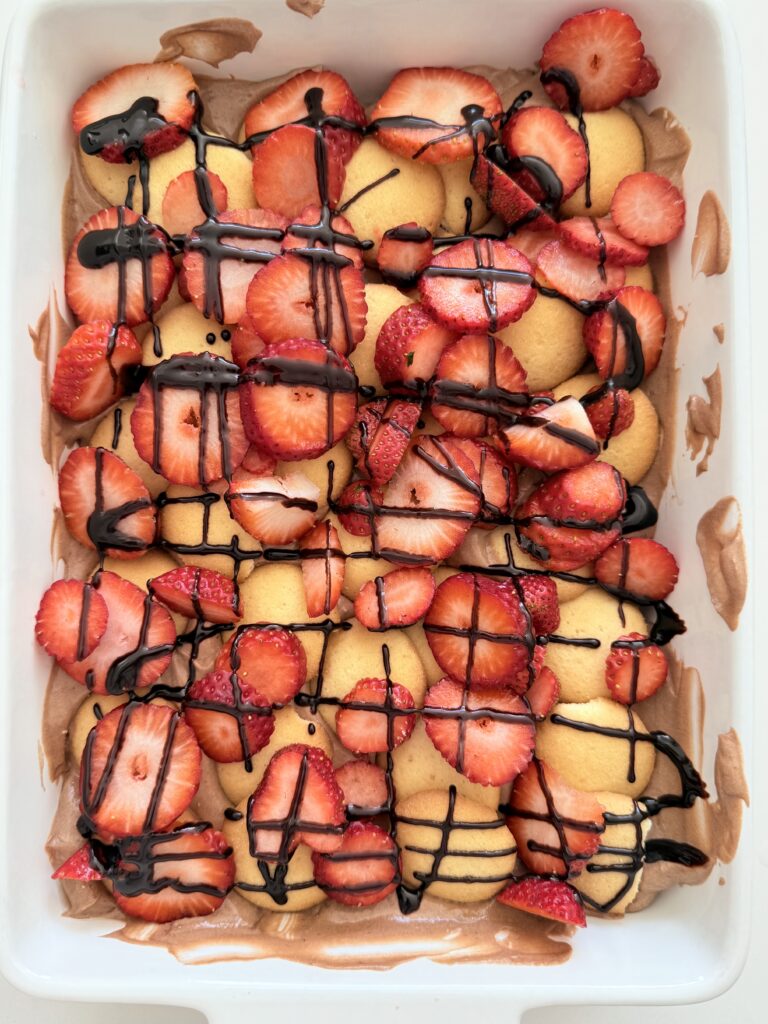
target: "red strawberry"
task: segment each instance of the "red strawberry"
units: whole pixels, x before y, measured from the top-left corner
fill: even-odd
[[[175,274],[174,264],[167,250],[167,243],[161,231],[126,207],[113,207],[96,212],[76,234],[69,251],[65,271],[65,292],[68,305],[81,323],[102,320],[123,323],[130,327],[146,322],[160,307],[168,296]],[[139,245],[146,258],[139,258]]]
[[[36,615],[35,632],[36,638],[49,655],[64,660],[82,659],[92,653],[107,629],[108,611],[105,600],[92,584],[75,579],[56,580],[44,593]]]
[[[407,687],[384,679],[367,678],[359,680],[352,690],[343,698],[342,703],[336,712],[335,723],[338,739],[347,749],[357,754],[368,754],[392,750],[408,739],[415,725],[416,715],[397,713],[415,708],[413,698]]]
[[[250,361],[259,357],[263,352],[266,346],[258,331],[256,321],[246,312],[238,323],[231,335],[231,357],[241,370],[245,370]]]
[[[446,347],[456,340],[457,334],[435,320],[422,305],[415,303],[398,307],[384,322],[377,338],[374,359],[375,366],[385,386],[427,381],[433,376],[441,356]]]
[[[414,220],[404,224],[390,229],[385,232],[380,243],[377,259],[378,268],[384,277],[401,286],[412,286],[421,272],[430,262],[433,252],[433,237],[428,229],[418,226]]]
[[[517,231],[514,236],[514,244],[517,249],[526,256],[533,267],[537,264],[538,256],[541,251],[548,243],[559,239],[559,233],[555,230],[550,231],[534,230],[524,228]]]
[[[341,548],[338,532],[331,522],[326,520],[316,526],[301,538],[300,544],[301,566],[308,616],[313,617],[329,614],[337,605],[341,594],[345,572],[345,555]]]
[[[641,59],[640,71],[638,77],[629,94],[630,97],[641,97],[646,95],[658,86],[661,76],[653,58],[645,54]]]
[[[533,754],[535,739],[534,727],[523,701],[505,689],[470,691],[454,679],[444,678],[430,688],[425,697],[425,708],[457,713],[436,715],[432,712],[424,713],[425,729],[434,746],[451,765],[473,782],[483,785],[502,785],[509,782],[525,769]],[[477,713],[483,710],[490,712],[487,716]]]
[[[649,538],[635,537],[619,540],[602,554],[595,564],[595,577],[607,587],[630,593],[640,599],[654,601],[664,600],[673,590],[678,580],[679,568],[675,557],[665,546]]]
[[[525,371],[509,347],[490,335],[466,334],[444,350],[437,367],[436,379],[431,389],[431,411],[440,424],[447,430],[460,437],[477,437],[495,433],[526,407],[528,390]]]
[[[623,267],[607,264],[601,268],[598,262],[576,252],[560,241],[554,241],[545,246],[539,253],[537,261],[537,278],[567,298],[575,302],[585,301],[590,302],[611,299],[624,285],[625,271]]]
[[[559,699],[560,693],[559,680],[548,666],[541,666],[533,682],[526,692],[523,698],[537,722],[545,719]]]
[[[49,397],[50,404],[60,413],[72,420],[81,421],[87,420],[101,413],[124,394],[123,369],[128,366],[139,365],[142,360],[142,347],[131,330],[124,326],[117,327],[105,319],[77,327],[58,354]]]
[[[367,629],[376,631],[412,625],[426,613],[433,599],[435,591],[435,580],[431,570],[421,567],[413,567],[394,570],[367,582],[360,589],[354,603],[354,615]]]
[[[513,881],[496,897],[499,902],[514,909],[540,917],[580,927],[586,927],[586,917],[582,900],[577,890],[564,881],[554,880],[532,876]]]
[[[476,239],[461,242],[446,249],[436,256],[419,280],[419,289],[423,303],[435,317],[452,329],[464,332],[493,332],[519,319],[537,298],[531,282],[531,265],[523,255],[506,242]]]
[[[185,565],[169,571],[149,581],[149,589],[155,598],[172,610],[188,618],[195,618],[208,622],[220,624],[237,622],[242,616],[242,609],[235,585],[231,579],[214,570],[192,565]]]
[[[621,234],[643,246],[654,246],[663,245],[675,239],[682,232],[685,221],[685,201],[681,191],[666,178],[651,172],[640,172],[624,177],[617,187],[611,202],[611,215]]]
[[[400,856],[396,843],[382,828],[370,822],[354,822],[346,829],[340,849],[328,854],[313,853],[312,857],[315,877],[318,884],[333,901],[346,905],[358,907],[371,906],[382,901],[394,891],[399,875]]]
[[[570,249],[592,260],[605,265],[638,266],[645,264],[648,258],[648,249],[624,238],[618,231],[610,218],[579,217],[570,218],[561,222],[558,227],[560,237]]]
[[[587,111],[597,111],[616,106],[629,96],[640,73],[644,50],[639,29],[630,15],[611,8],[600,8],[568,18],[545,43],[539,65],[544,73],[552,69],[566,69],[577,79],[582,108]],[[552,83],[544,76],[545,87],[552,99],[562,107],[566,106],[564,90],[556,81]]]
[[[335,770],[336,779],[343,792],[348,816],[367,817],[374,816],[387,806],[389,798],[386,774],[382,768],[366,760],[351,760]]]
[[[411,441],[411,436],[417,424],[421,411],[420,403],[393,398],[376,400],[359,407],[355,421],[346,438],[347,445],[355,457],[358,469],[379,486],[386,484],[394,474]]]
[[[286,232],[282,245],[283,252],[300,249],[309,256],[314,248],[330,250],[349,260],[359,270],[363,270],[362,244],[355,235],[353,227],[345,217],[339,214],[331,215],[329,208],[322,209],[316,205],[310,205],[303,209],[292,221]]]
[[[355,536],[371,536],[373,528],[375,510],[379,508],[383,500],[382,490],[366,480],[356,480],[348,485],[342,492],[335,507],[340,521],[345,530]]]
[[[83,447],[72,451],[61,469],[59,476],[59,497],[65,524],[71,535],[86,547],[119,558],[140,557],[154,542],[156,529],[156,509],[140,477],[116,455],[102,448]]]
[[[634,400],[629,392],[621,388],[613,388],[603,391],[603,386],[597,385],[589,390],[588,395],[594,395],[602,391],[601,396],[596,400],[586,401],[582,399],[588,418],[597,437],[608,440],[619,435],[630,426],[634,420]]]
[[[521,576],[511,580],[509,584],[519,599],[521,598],[531,616],[533,628],[537,636],[544,636],[556,632],[560,623],[560,614],[557,590],[554,580],[541,574]]]
[[[267,699],[242,679],[241,675],[225,670],[215,670],[195,681],[184,696],[184,719],[193,730],[201,747],[208,757],[219,763],[246,762],[268,743],[274,728],[274,719]]]
[[[608,308],[592,314],[584,321],[583,332],[585,345],[594,359],[600,376],[605,379],[627,372],[627,337],[622,321],[622,312],[617,307],[617,303],[634,321],[644,359],[644,377],[648,376],[658,365],[665,338],[666,320],[660,301],[652,292],[638,286],[627,286],[617,291],[615,303],[611,303]]]
[[[315,261],[290,252],[271,261],[253,280],[247,294],[246,309],[258,326],[259,333],[268,345],[296,338],[318,339],[326,342],[335,350],[343,355],[349,354],[362,339],[365,332],[367,309],[363,276],[357,268],[347,265],[338,269],[332,264],[322,265]]]
[[[491,529],[498,524],[500,519],[507,515],[517,496],[518,484],[514,468],[506,465],[492,445],[481,440],[441,435],[441,442],[450,450],[460,450],[472,463],[478,475],[482,501],[476,526],[482,529]]]
[[[82,882],[101,881],[104,876],[102,872],[94,866],[94,861],[90,844],[85,843],[61,865],[53,873],[51,877],[55,880],[70,880]]]
[[[639,633],[633,633],[618,638],[611,646],[611,651],[606,660],[606,683],[614,700],[626,705],[630,705],[650,697],[665,683],[668,672],[668,664],[663,650]]]
[[[481,116],[488,120],[498,118],[503,109],[498,93],[484,77],[451,67],[412,67],[397,71],[371,113],[371,121],[376,127],[376,138],[384,146],[392,151],[430,163],[452,162],[473,155],[473,140],[464,111],[468,106],[481,107]],[[398,118],[409,114],[435,123],[424,127],[402,127],[397,123],[387,124],[388,118]],[[491,130],[489,124],[481,133],[486,143]]]
[[[162,203],[162,225],[170,235],[187,235],[206,220],[207,215],[200,203],[196,172],[189,169],[172,180],[166,190]],[[211,212],[218,214],[227,209],[228,192],[220,177],[207,169],[205,175],[212,202]]]
[[[306,680],[306,657],[303,646],[297,636],[289,630],[274,626],[259,628],[255,626],[245,626],[239,628],[233,637],[229,639],[217,657],[214,670],[236,673],[241,685],[249,685],[272,705],[288,704],[301,689]]]
[[[301,473],[288,473],[283,478],[273,477],[255,477],[239,468],[233,475],[227,494],[227,500],[231,514],[252,536],[268,545],[286,544],[300,537],[313,527],[318,507],[319,490]]]
[[[472,185],[494,213],[513,229],[526,226],[531,230],[551,231],[556,229],[556,223],[542,205],[534,199],[516,178],[515,163],[507,158],[503,150],[497,146],[493,146],[484,153],[478,154],[470,175]]]
[[[89,87],[73,106],[71,116],[73,130],[81,136],[81,146],[87,154],[97,153],[105,160],[112,163],[129,162],[135,158],[137,150],[149,158],[177,147],[184,141],[194,118],[195,106],[191,97],[197,86],[189,70],[182,65],[171,62],[158,62],[150,64],[135,64],[119,68]],[[130,130],[131,108],[142,98],[149,98],[152,105],[143,105],[141,109],[146,112],[146,128],[140,138],[133,138]],[[97,123],[105,119],[114,119],[121,128],[115,132]]]
[[[239,468],[251,475],[260,477],[274,475],[277,464],[277,460],[270,454],[263,451],[255,445],[251,444],[248,449]]]
[[[225,359],[206,352],[198,355],[186,354],[175,355],[154,367],[152,374],[141,386],[131,418],[131,429],[137,452],[155,471],[174,483],[197,487],[231,476],[242,460],[249,446],[241,418],[238,385],[239,376],[234,365]]]
[[[319,852],[328,853],[338,849],[342,843],[345,819],[343,794],[335,779],[332,762],[320,748],[294,744],[281,749],[273,756],[259,785],[250,800],[248,809],[251,855],[261,860],[284,863],[300,842]]]
[[[117,707],[99,720],[88,736],[80,771],[80,787],[82,808],[89,827],[103,835],[124,836],[168,828],[189,806],[197,791],[201,775],[201,752],[194,733],[179,714],[166,706],[133,701]]]
[[[549,405],[531,407],[531,411],[520,416],[517,422],[503,430],[501,438],[506,456],[509,461],[548,472],[581,466],[587,464],[596,458],[600,450],[595,438],[594,430],[584,408],[577,399],[568,397]]]
[[[587,168],[587,157],[585,145],[579,133],[570,127],[562,114],[552,108],[532,106],[523,108],[513,115],[503,128],[502,140],[510,156],[519,158],[534,157],[547,163],[559,180],[562,188],[561,201],[569,198],[585,180]],[[527,171],[521,171],[518,179],[529,194],[537,200],[545,199],[545,194],[534,175]]]
[[[315,130],[310,127],[301,125],[286,125],[275,130],[253,149],[253,191],[259,206],[270,209],[288,218],[296,217],[306,206],[328,203],[332,208],[337,205],[343,188],[345,173],[341,153],[330,140],[318,149]],[[325,191],[321,194],[321,181],[325,181]]]

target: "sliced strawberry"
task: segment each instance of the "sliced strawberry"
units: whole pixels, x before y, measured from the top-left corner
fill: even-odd
[[[59,476],[59,497],[65,524],[71,535],[85,547],[119,558],[140,557],[154,542],[156,530],[156,509],[140,477],[124,463],[120,457],[102,448],[83,447],[72,451],[61,469]]]
[[[380,244],[377,259],[377,265],[383,276],[399,286],[411,287],[421,272],[430,262],[433,252],[433,238],[429,230],[419,226],[414,220],[385,231]]]
[[[328,853],[338,849],[342,842],[345,821],[343,793],[336,781],[332,762],[320,748],[294,744],[281,749],[273,756],[259,785],[249,802],[248,817],[251,855],[261,860],[285,862],[300,842],[319,852]]]
[[[680,190],[666,178],[652,172],[640,172],[624,177],[617,187],[611,202],[611,216],[621,234],[643,246],[656,246],[666,244],[674,239],[682,232],[685,221],[685,200]]]
[[[331,214],[329,207],[322,208],[316,205],[311,205],[304,208],[292,221],[286,232],[282,245],[283,251],[300,250],[309,258],[313,258],[311,254],[313,249],[324,249],[332,251],[349,260],[359,270],[363,270],[362,243],[357,238],[349,221],[340,214]]]
[[[186,693],[184,703],[184,716],[187,723],[193,730],[201,747],[208,757],[219,763],[246,762],[268,743],[274,728],[274,720],[268,700],[242,679],[241,675],[224,669],[214,671],[195,681]]]
[[[125,367],[139,365],[142,361],[142,348],[133,332],[127,327],[114,325],[105,319],[77,327],[58,354],[49,397],[50,404],[60,413],[72,420],[83,421],[92,418],[105,410],[125,393],[123,371]]]
[[[423,303],[433,315],[451,329],[466,332],[493,332],[519,319],[537,298],[532,283],[530,262],[507,242],[476,239],[461,242],[446,249],[436,256],[420,278],[419,289]]]
[[[299,547],[301,559],[301,566],[307,610],[309,617],[328,615],[337,605],[341,594],[345,573],[345,554],[341,548],[338,532],[331,522],[326,520],[313,528],[301,538]]]
[[[382,768],[366,760],[351,760],[335,770],[336,779],[343,792],[348,816],[367,817],[374,816],[388,805],[389,795],[386,774]]]
[[[168,608],[188,618],[195,618],[203,621],[220,624],[237,622],[243,615],[238,593],[234,581],[214,570],[192,565],[184,565],[169,571],[149,581],[149,589],[153,596]]]
[[[357,379],[349,361],[317,340],[295,339],[267,346],[264,353],[253,362],[244,375],[240,391],[241,409],[246,432],[253,443],[282,460],[292,461],[313,458],[322,454],[342,439],[354,422],[357,406]]]
[[[668,673],[668,664],[662,648],[650,642],[648,638],[639,633],[633,633],[618,638],[611,646],[611,651],[606,660],[606,684],[614,700],[626,705],[630,705],[651,697],[666,681]]]
[[[364,337],[367,311],[362,273],[353,266],[346,265],[338,269],[335,265],[312,260],[290,252],[275,259],[254,278],[248,291],[245,308],[258,325],[259,332],[267,345],[297,338],[319,339],[326,342],[335,350],[344,355],[349,354]]]
[[[660,301],[654,293],[638,286],[626,286],[617,291],[615,302],[606,308],[590,315],[584,322],[583,331],[585,345],[594,359],[600,376],[604,379],[630,372],[634,369],[634,358],[629,359],[631,368],[627,367],[627,348],[634,357],[634,346],[628,344],[624,321],[627,313],[630,319],[629,332],[637,333],[642,351],[645,378],[658,366],[664,342],[666,330],[666,319]],[[630,326],[634,319],[634,329]]]
[[[259,357],[263,352],[266,346],[258,331],[256,321],[246,312],[236,326],[231,337],[231,357],[241,370],[245,370],[251,360]]]
[[[254,476],[239,468],[233,475],[227,494],[227,500],[231,514],[252,536],[268,545],[285,544],[300,537],[313,527],[318,507],[319,489],[301,473],[290,473],[281,478]]]
[[[561,113],[551,108],[532,106],[517,111],[503,127],[502,140],[510,156],[519,158],[532,157],[545,162],[558,178],[562,190],[561,201],[569,198],[584,181],[586,176],[588,161],[585,145],[579,133],[571,128]],[[519,176],[520,183],[533,198],[539,201],[547,197],[534,174],[524,169]]]
[[[83,659],[93,652],[107,629],[108,609],[105,600],[92,584],[75,579],[56,580],[44,593],[36,615],[35,630],[36,639],[51,656],[64,660]]]
[[[189,169],[172,180],[168,186],[162,201],[162,225],[170,235],[187,235],[207,219],[208,214],[201,205],[199,196],[196,171]],[[210,191],[210,213],[218,214],[227,209],[228,192],[221,178],[209,170],[205,170],[206,188]]]
[[[502,518],[508,514],[517,497],[518,485],[517,477],[513,467],[506,465],[493,446],[481,440],[441,435],[441,442],[450,450],[460,450],[472,463],[477,473],[482,501],[476,526],[483,529],[492,529]]]
[[[420,303],[399,306],[385,321],[377,338],[374,359],[376,369],[385,385],[389,387],[403,383],[426,382],[433,376],[441,356],[446,347],[456,340],[457,334],[436,321]]]
[[[287,125],[274,131],[263,141],[253,149],[253,190],[258,204],[288,218],[296,217],[306,206],[326,204],[332,207],[337,205],[343,188],[345,173],[341,154],[335,146],[327,140],[325,145],[318,147],[316,132],[311,127],[300,125]]]
[[[88,736],[80,770],[80,787],[82,808],[89,827],[104,835],[123,836],[134,835],[154,829],[165,830],[188,808],[198,789],[201,775],[201,752],[194,733],[179,714],[167,706],[133,701],[119,706],[99,720]]]
[[[301,689],[306,680],[306,657],[303,646],[297,636],[289,630],[274,626],[259,628],[255,626],[247,626],[239,628],[234,637],[230,638],[220,652],[215,663],[215,670],[236,674],[242,685],[249,685],[272,705],[288,704]]]
[[[137,452],[155,471],[174,483],[197,487],[231,476],[242,460],[249,446],[241,418],[238,388],[239,377],[235,364],[206,352],[198,355],[186,354],[175,355],[154,367],[151,375],[141,386],[131,418],[131,429]]]
[[[168,251],[165,237],[159,229],[126,207],[112,207],[98,212],[89,218],[74,238],[68,254],[65,271],[65,292],[68,305],[81,323],[102,320],[123,323],[130,327],[146,322],[160,307],[168,296],[175,274],[174,264]]]
[[[98,153],[104,160],[112,163],[131,162],[138,152],[150,158],[181,145],[194,119],[195,107],[191,94],[198,88],[189,70],[182,65],[171,62],[157,62],[150,64],[136,64],[122,67],[112,72],[88,88],[73,105],[71,116],[73,130],[79,134],[81,147],[88,154]]]
[[[501,904],[520,911],[551,920],[580,927],[586,927],[586,916],[582,899],[578,891],[566,882],[533,876],[512,881],[496,898]]]
[[[581,466],[587,464],[596,458],[600,451],[593,428],[582,404],[575,398],[568,397],[549,405],[534,406],[529,413],[521,415],[513,425],[506,427],[501,435],[505,453],[509,461],[548,472]]]
[[[392,398],[375,400],[359,407],[355,421],[346,438],[347,445],[354,455],[358,469],[379,486],[386,484],[394,474],[409,445],[421,413],[421,403]]]
[[[426,732],[435,747],[454,768],[476,784],[498,786],[509,782],[525,769],[533,754],[536,734],[527,709],[520,698],[503,689],[469,690],[454,679],[444,678],[430,688],[425,697],[425,708],[447,712],[438,716],[431,710],[424,714]],[[481,711],[489,711],[485,717]]]
[[[544,636],[556,632],[560,623],[560,613],[557,588],[553,579],[544,575],[537,574],[521,576],[510,581],[510,585],[519,598],[521,597],[531,617],[533,628],[537,636]]]
[[[356,480],[348,485],[342,492],[335,507],[340,521],[345,530],[355,536],[371,536],[373,531],[374,517],[383,500],[383,492],[369,481],[365,480]]]
[[[491,210],[514,230],[525,227],[531,230],[555,231],[556,223],[547,211],[521,184],[516,177],[517,162],[509,159],[501,147],[493,146],[484,153],[479,154],[472,167],[470,178],[472,185]]]
[[[630,97],[641,97],[646,95],[658,86],[661,76],[660,72],[653,59],[649,55],[644,55],[641,59],[640,71],[638,77],[629,94]]]
[[[599,582],[611,588],[630,593],[643,600],[658,601],[666,599],[674,588],[678,580],[679,568],[675,557],[665,546],[650,538],[635,537],[619,540],[602,554],[595,564],[595,575]]]
[[[90,844],[86,843],[81,847],[53,872],[52,879],[57,880],[70,880],[82,882],[101,881],[104,876],[102,872],[94,866],[94,861]]]
[[[359,681],[343,699],[341,705],[336,712],[335,723],[338,740],[349,750],[357,754],[366,754],[391,751],[410,737],[416,722],[416,715],[399,713],[414,708],[413,698],[409,690],[400,684],[377,678],[366,678]]]
[[[581,104],[585,111],[597,111],[616,106],[629,96],[640,73],[644,50],[639,29],[630,15],[612,8],[600,8],[568,18],[545,43],[539,65],[544,73],[552,69],[565,69],[574,76],[578,85]],[[552,83],[544,76],[545,87],[552,99],[561,106],[566,106],[563,88],[556,82]]]
[[[587,395],[601,395],[595,400],[581,400],[596,436],[602,439],[609,440],[619,435],[630,426],[634,420],[634,400],[629,392],[621,388],[610,388],[606,391],[603,386],[598,385],[588,391]]]
[[[274,456],[261,450],[258,446],[251,444],[248,449],[244,457],[240,467],[243,471],[255,476],[273,476],[277,465],[277,461]]]
[[[601,266],[598,262],[576,252],[560,241],[554,241],[545,246],[539,253],[537,261],[537,277],[547,286],[574,302],[590,302],[607,300],[613,297],[624,285],[625,271],[623,267],[612,265]]]
[[[435,580],[431,570],[421,567],[413,567],[394,570],[367,582],[360,589],[354,603],[354,615],[367,629],[376,631],[412,625],[425,615],[431,604],[435,591]]]
[[[429,163],[451,162],[473,156],[472,121],[482,118],[480,130],[483,139],[487,142],[492,131],[490,120],[498,118],[503,109],[499,95],[488,80],[484,77],[451,67],[412,67],[397,71],[371,113],[371,121],[376,130],[376,139],[391,151]],[[414,126],[403,126],[399,120],[405,116],[422,119],[430,123]],[[467,107],[481,108],[469,114]]]
[[[601,265],[636,266],[644,265],[648,258],[648,249],[624,238],[618,231],[610,218],[573,217],[561,222],[558,227],[560,237],[570,249]]]
[[[560,696],[560,688],[558,679],[548,666],[542,666],[538,671],[534,680],[524,696],[524,700],[537,722],[544,720],[558,701]]]
[[[536,267],[539,253],[548,243],[560,239],[558,230],[547,231],[524,228],[514,232],[514,246],[527,257],[532,267]]]
[[[315,880],[329,898],[344,905],[360,907],[373,905],[382,901],[394,891],[399,875],[400,857],[397,845],[387,832],[375,824],[367,822],[354,822],[347,828],[340,848],[336,852],[326,854],[312,853]]]

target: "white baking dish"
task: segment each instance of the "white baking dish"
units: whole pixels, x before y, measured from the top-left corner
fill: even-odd
[[[55,481],[40,456],[40,373],[26,332],[63,278],[59,217],[72,140],[68,119],[70,103],[90,81],[118,65],[152,58],[162,30],[218,15],[250,18],[265,33],[255,52],[224,65],[223,72],[260,79],[307,64],[326,63],[346,74],[364,97],[372,98],[395,68],[412,64],[524,66],[534,60],[551,29],[583,5],[573,0],[329,0],[319,16],[307,20],[277,0],[241,0],[213,5],[203,0],[48,0],[27,0],[12,31],[4,60],[2,124],[3,235],[0,278],[3,351],[2,644],[0,820],[4,835],[0,857],[0,950],[3,971],[14,984],[39,996],[197,1006],[213,1020],[237,1021],[253,1014],[311,1014],[314,1024],[363,1013],[370,1023],[434,1011],[449,1023],[481,1008],[485,1018],[509,1021],[530,1006],[571,1002],[690,1002],[710,998],[731,984],[742,967],[749,935],[750,851],[748,823],[736,862],[713,875],[705,886],[669,892],[647,911],[619,923],[591,921],[587,932],[576,936],[572,960],[560,967],[445,966],[422,960],[383,973],[328,971],[281,961],[237,962],[185,967],[161,949],[107,942],[105,922],[65,920],[43,847],[55,803],[54,786],[42,787],[37,744],[47,661],[33,645],[33,613],[52,572],[48,551]],[[724,380],[724,427],[708,473],[698,479],[679,439],[673,479],[662,506],[660,535],[680,557],[683,577],[674,601],[690,625],[676,649],[702,671],[707,699],[703,770],[710,779],[716,736],[734,725],[750,750],[752,621],[748,602],[739,631],[730,633],[709,602],[694,533],[700,515],[726,493],[740,498],[750,547],[750,342],[747,320],[745,153],[739,63],[730,26],[715,0],[628,1],[621,5],[636,17],[664,76],[653,101],[674,110],[694,140],[684,184],[691,214],[684,235],[671,248],[674,303],[688,312],[679,354],[678,424],[683,420],[685,400],[719,362]],[[735,251],[725,276],[692,279],[689,255],[699,197],[710,187],[718,193],[731,223]],[[726,343],[718,346],[711,327],[724,323]]]

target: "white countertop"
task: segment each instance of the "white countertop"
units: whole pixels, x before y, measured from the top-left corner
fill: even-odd
[[[651,1010],[655,1024],[722,1024],[727,1020],[743,1024],[765,1024],[765,966],[768,961],[768,751],[764,748],[757,751],[753,774],[752,813],[757,812],[755,836],[758,873],[753,903],[754,915],[750,954],[744,973],[731,990],[711,1003],[688,1007],[661,1007]],[[751,277],[753,295],[762,296],[768,276],[768,131],[765,124],[765,41],[768,36],[768,7],[763,0],[727,0],[726,5],[737,28],[744,64],[751,209],[752,252]],[[0,1024],[130,1024],[140,1019],[143,1024],[201,1024],[205,1018],[196,1011],[165,1008],[53,1002],[42,1001],[17,992],[0,976]],[[526,1024],[637,1024],[648,1019],[649,1010],[629,1007],[559,1007],[530,1011],[522,1018]],[[756,622],[768,621],[768,589],[758,577],[757,567],[768,566],[768,534],[757,532],[756,566],[752,567],[751,585],[756,587]],[[758,302],[754,302],[752,312],[754,343],[754,381],[768,380],[768,344],[763,334]],[[757,693],[755,713],[757,722],[768,722],[768,693],[761,675],[755,682]],[[765,437],[768,432],[768,408],[764,400],[755,403],[754,436]],[[4,40],[11,15],[25,0],[0,0],[0,39]],[[755,482],[756,510],[768,506],[768,472],[763,471]],[[756,660],[759,672],[763,667],[758,656]],[[612,0],[620,8],[622,0]],[[762,463],[768,469],[767,458]]]

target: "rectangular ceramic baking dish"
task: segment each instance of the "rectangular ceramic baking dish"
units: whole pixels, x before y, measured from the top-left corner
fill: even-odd
[[[278,0],[235,0],[214,4],[201,0],[26,0],[9,36],[3,73],[0,310],[2,321],[2,552],[0,802],[0,951],[2,970],[15,985],[39,996],[184,1005],[230,1023],[256,1014],[311,1014],[314,1024],[362,1014],[372,1024],[434,1011],[448,1024],[481,1007],[485,1018],[509,1021],[526,1008],[556,1003],[672,1003],[710,999],[735,981],[743,963],[749,936],[750,852],[748,822],[735,863],[715,871],[705,886],[670,891],[645,912],[620,922],[590,921],[588,931],[577,936],[571,961],[559,967],[449,966],[420,960],[386,972],[325,970],[278,960],[185,966],[161,949],[105,941],[106,922],[66,920],[43,848],[55,803],[55,790],[40,767],[37,741],[48,662],[33,642],[33,617],[40,594],[52,579],[49,542],[56,481],[40,455],[41,374],[27,332],[62,281],[60,209],[72,144],[68,115],[71,103],[92,80],[120,65],[153,58],[163,30],[216,16],[250,18],[264,34],[254,53],[228,62],[220,72],[260,80],[293,68],[324,62],[348,76],[364,100],[374,98],[396,68],[413,64],[524,66],[534,60],[548,34],[563,18],[590,4],[564,0],[329,0],[315,19],[303,17]],[[716,736],[733,725],[750,751],[752,622],[749,601],[733,634],[712,609],[694,536],[699,516],[724,495],[737,495],[744,513],[747,548],[751,552],[750,336],[748,322],[745,151],[739,59],[730,25],[716,0],[621,1],[642,26],[645,43],[664,73],[653,101],[674,110],[694,141],[684,183],[690,216],[684,235],[671,246],[672,289],[679,316],[686,316],[679,353],[678,438],[673,476],[662,506],[660,536],[679,556],[683,567],[676,602],[690,626],[676,649],[702,670],[707,704],[703,752],[704,774],[711,779]],[[719,363],[724,381],[724,426],[708,472],[697,478],[681,438],[686,398]],[[726,275],[692,277],[690,255],[698,200],[707,188],[717,192],[733,229],[733,256]],[[725,343],[719,346],[711,328],[724,323]]]

